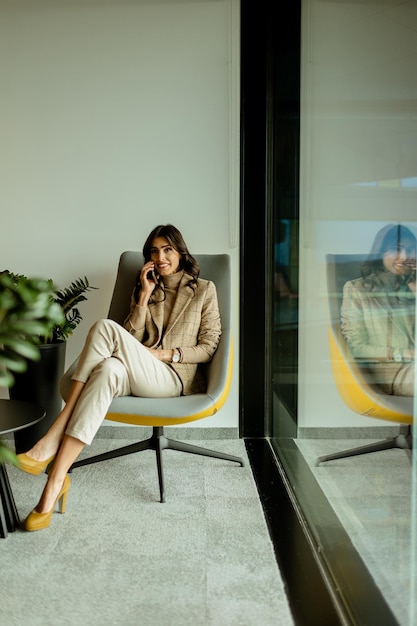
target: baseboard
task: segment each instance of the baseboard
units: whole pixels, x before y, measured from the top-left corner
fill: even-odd
[[[378,426],[360,427],[336,427],[298,428],[298,438],[303,439],[328,439],[332,440],[353,439],[382,439],[390,437],[394,437],[399,434],[407,434],[408,430],[408,425],[397,425]]]
[[[174,439],[187,440],[212,440],[239,439],[239,434],[238,427],[211,428],[185,427],[171,426],[164,429],[166,436]],[[108,439],[126,439],[139,440],[144,439],[150,436],[152,432],[152,427],[124,426],[114,426],[102,425],[97,433],[96,437]]]

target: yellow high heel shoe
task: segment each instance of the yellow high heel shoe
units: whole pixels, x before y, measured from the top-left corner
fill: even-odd
[[[56,455],[55,454],[46,460],[42,461],[37,461],[31,458],[24,453],[17,454],[18,468],[25,472],[33,475],[37,475],[41,473],[54,459]]]
[[[52,508],[49,512],[43,513],[38,513],[35,508],[28,516],[25,521],[25,529],[28,531],[35,531],[47,528],[50,524],[53,513],[57,502],[59,503],[59,509],[61,514],[65,513],[67,496],[71,483],[69,476],[66,474],[62,487]]]

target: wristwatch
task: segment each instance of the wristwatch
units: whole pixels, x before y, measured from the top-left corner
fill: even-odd
[[[170,362],[177,363],[180,361],[181,356],[180,352],[176,347],[173,352],[172,361]]]
[[[393,358],[395,362],[403,362],[403,356],[401,351],[396,351],[394,352],[393,353]]]

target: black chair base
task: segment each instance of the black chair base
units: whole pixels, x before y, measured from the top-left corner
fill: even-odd
[[[155,450],[156,454],[161,503],[165,502],[165,495],[162,456],[162,450],[168,449],[226,460],[238,463],[244,467],[244,462],[242,458],[200,447],[168,438],[164,434],[163,427],[153,427],[153,432],[151,437],[145,440],[104,453],[75,462],[70,468],[70,472],[75,468],[94,463],[111,459],[145,450]]]
[[[409,427],[407,434],[400,434],[394,437],[388,438],[384,440],[370,444],[347,450],[322,456],[317,459],[315,464],[317,467],[320,463],[332,460],[365,454],[384,450],[397,448],[401,449],[410,450],[412,449],[412,440],[411,427]]]
[[[14,532],[20,525],[20,521],[6,470],[5,465],[0,463],[0,538],[5,538],[8,536],[8,532]]]

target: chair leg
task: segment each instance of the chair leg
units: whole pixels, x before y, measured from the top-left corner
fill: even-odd
[[[166,443],[165,448],[168,449],[180,451],[188,453],[215,458],[239,463],[240,466],[244,467],[244,461],[242,458],[212,450],[201,447],[196,446],[186,443],[166,438]]]
[[[410,426],[406,435],[401,434],[394,437],[370,444],[322,456],[317,459],[315,464],[317,467],[320,463],[332,460],[374,452],[396,448],[410,450],[412,449],[412,440],[411,429]]]
[[[152,434],[152,437],[142,441],[97,455],[77,461],[73,464],[69,470],[69,472],[78,467],[116,458],[145,450],[155,450],[154,437]]]
[[[163,503],[165,502],[165,498],[164,475],[163,471],[162,452],[162,448],[160,444],[160,438],[158,438],[158,444],[155,449],[156,455],[158,473],[158,477],[160,493],[160,502]]]
[[[145,450],[154,450],[156,455],[160,493],[160,501],[165,503],[164,477],[163,475],[162,452],[164,449],[168,449],[231,461],[239,463],[240,466],[244,466],[244,460],[239,457],[196,446],[190,444],[167,438],[164,434],[163,427],[153,427],[153,431],[151,437],[142,441],[97,455],[77,461],[70,467],[69,472],[78,467],[116,458]]]
[[[75,468],[96,463],[147,450],[154,450],[156,454],[160,495],[160,502],[165,502],[164,478],[163,471],[162,456],[161,452],[164,446],[161,446],[161,437],[163,437],[162,428],[160,427],[154,427],[151,437],[145,440],[119,448],[97,455],[83,459],[74,463],[69,470],[70,473]]]

